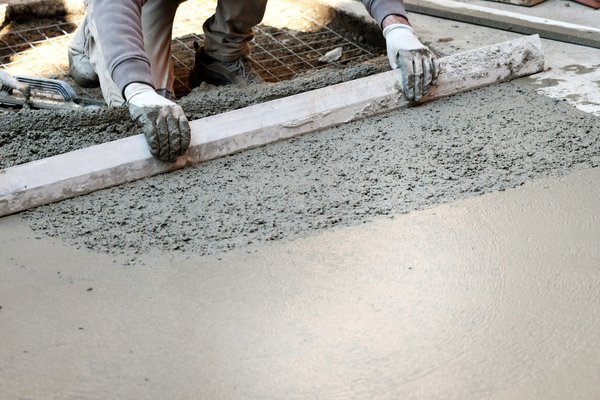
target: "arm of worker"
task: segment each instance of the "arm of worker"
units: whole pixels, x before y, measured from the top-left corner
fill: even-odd
[[[439,71],[438,62],[434,54],[425,46],[418,39],[406,16],[405,8],[402,0],[362,0],[369,13],[382,28],[386,43],[388,59],[392,68],[399,70],[401,78],[402,89],[407,99],[416,101],[420,101],[428,92],[431,86],[436,82]]]
[[[185,152],[190,142],[190,130],[188,121],[181,107],[156,93],[152,85],[150,62],[144,48],[141,18],[143,0],[96,0],[93,7],[92,21],[96,26],[104,56],[111,77],[121,91],[131,116],[141,127],[153,155],[164,161],[173,161]]]

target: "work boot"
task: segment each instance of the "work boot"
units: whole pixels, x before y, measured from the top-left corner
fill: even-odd
[[[189,77],[189,83],[192,88],[199,86],[203,82],[218,86],[228,85],[232,84],[242,86],[265,82],[254,70],[246,57],[242,57],[235,61],[231,62],[225,62],[215,59],[207,54],[205,48],[200,46],[196,41],[194,45],[196,49],[195,63]]]
[[[99,87],[99,78],[92,66],[88,56],[84,53],[85,41],[84,31],[87,18],[85,18],[75,32],[68,46],[68,57],[70,72],[72,77],[79,86],[88,88],[91,87]]]

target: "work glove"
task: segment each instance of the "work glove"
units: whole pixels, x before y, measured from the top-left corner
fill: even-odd
[[[434,54],[425,46],[419,41],[413,30],[410,26],[403,24],[397,23],[386,26],[383,30],[383,34],[386,40],[387,53],[391,68],[400,70],[402,89],[408,100],[420,101],[423,96],[428,93],[431,85],[435,84],[439,70],[438,62]]]
[[[188,120],[180,106],[156,93],[152,87],[146,84],[138,83],[131,83],[125,88],[124,93],[131,117],[140,125],[147,141],[152,155],[164,161],[175,161],[177,157],[185,153],[190,143],[191,132]]]

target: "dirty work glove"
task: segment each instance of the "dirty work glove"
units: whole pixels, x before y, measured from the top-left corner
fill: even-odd
[[[438,62],[434,54],[425,46],[419,41],[411,27],[404,24],[397,23],[386,26],[383,30],[383,34],[386,40],[387,53],[390,64],[393,69],[399,69],[401,74],[402,89],[407,99],[416,101],[420,101],[423,96],[428,93],[430,86],[436,82],[439,70]]]
[[[189,124],[181,107],[173,102],[157,94],[150,85],[139,83],[131,83],[125,88],[124,93],[131,116],[141,127],[148,143],[151,154],[163,161],[175,161],[177,157],[185,153],[190,143],[190,137],[191,133]]]

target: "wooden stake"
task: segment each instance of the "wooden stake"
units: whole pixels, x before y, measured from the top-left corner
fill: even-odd
[[[151,176],[303,134],[413,105],[406,101],[400,90],[397,70],[379,74],[197,120],[191,122],[192,138],[188,152],[174,163],[161,162],[152,157],[143,136],[139,135],[0,170],[0,217],[34,207]],[[542,71],[545,63],[540,38],[535,35],[474,50],[440,59],[440,72],[437,84],[424,100],[429,101],[495,83]]]

